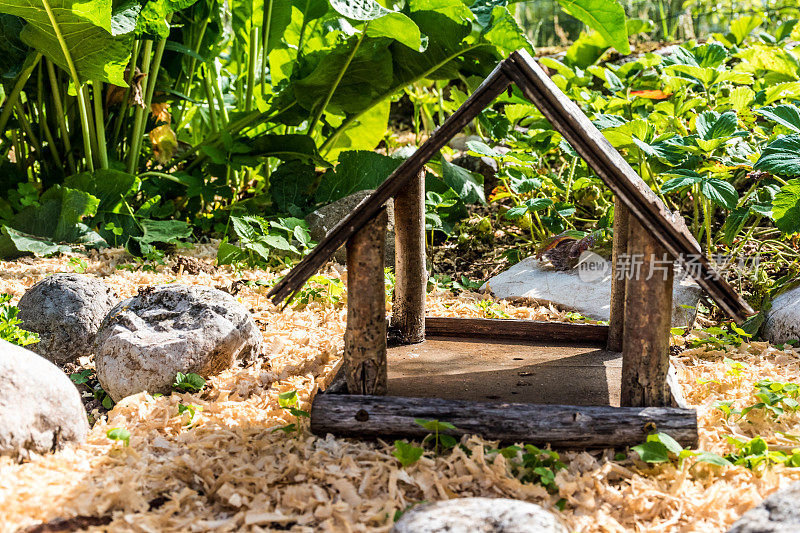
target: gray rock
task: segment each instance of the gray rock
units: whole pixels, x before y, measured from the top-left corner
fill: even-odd
[[[0,454],[19,459],[26,459],[31,452],[43,454],[61,449],[69,444],[84,442],[89,430],[87,415],[82,403],[80,394],[72,382],[57,366],[29,350],[4,341],[0,340]]]
[[[607,263],[607,270],[595,279],[589,280],[575,271],[558,271],[548,264],[533,257],[529,257],[487,281],[483,288],[499,299],[523,299],[546,305],[551,303],[560,308],[575,311],[588,318],[599,320],[608,320],[610,316],[611,282],[611,264]],[[676,275],[674,285],[672,323],[672,327],[689,327],[693,324],[696,313],[696,308],[703,290],[690,278],[681,279]]]
[[[31,287],[18,302],[19,317],[23,322],[21,327],[39,334],[41,341],[30,346],[35,352],[58,365],[77,362],[78,357],[91,354],[97,331],[103,319],[108,312],[119,300],[111,289],[101,280],[90,275],[61,273],[51,275]]]
[[[775,298],[769,311],[768,311],[763,333],[765,338],[769,341],[776,344],[782,344],[788,341],[800,339],[800,286],[782,294]]]
[[[554,515],[536,504],[510,499],[474,497],[449,500],[422,505],[413,508],[405,513],[392,529],[391,533],[567,533],[567,530]]]
[[[263,337],[247,309],[230,294],[210,287],[170,284],[141,290],[139,295],[121,302],[113,308],[103,322],[97,335],[95,357],[98,380],[106,392],[116,401],[138,392],[168,393],[177,373],[196,373],[204,377],[210,376],[234,365],[236,360],[259,355]]]
[[[305,220],[308,225],[310,234],[314,241],[319,242],[346,216],[365,198],[371,194],[373,190],[364,190],[352,194],[319,209],[306,216]],[[386,266],[394,266],[395,243],[393,202],[391,199],[387,204],[387,209],[389,221],[387,231],[385,262]],[[343,265],[346,261],[346,249],[343,245],[332,257]]]
[[[767,498],[758,506],[746,512],[731,528],[727,533],[781,533],[800,532],[800,483],[796,483],[786,489],[780,490]]]

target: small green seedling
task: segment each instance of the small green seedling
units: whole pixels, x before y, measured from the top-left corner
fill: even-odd
[[[278,401],[280,409],[288,410],[294,417],[298,418],[302,417],[309,418],[310,414],[306,411],[296,408],[299,399],[295,390],[294,390],[278,394]],[[286,433],[298,432],[299,430],[297,423],[292,423],[272,429],[272,433],[279,431]]]
[[[758,436],[748,441],[742,440],[728,435],[727,441],[734,446],[736,451],[727,455],[725,459],[738,466],[743,466],[757,473],[770,468],[774,465],[785,465],[789,467],[800,467],[800,448],[796,448],[787,453],[779,450],[770,450],[768,444],[762,437]]]
[[[111,440],[119,441],[123,442],[125,447],[128,447],[129,445],[131,434],[127,429],[123,428],[113,428],[107,431],[107,438]]]
[[[643,444],[631,448],[638,454],[642,461],[653,464],[666,463],[673,461],[673,454],[677,459],[679,467],[687,457],[696,457],[696,463],[704,462],[718,466],[731,466],[731,462],[719,455],[714,453],[702,451],[694,451],[689,449],[685,449],[676,441],[672,437],[665,433],[651,433]]]
[[[567,466],[561,461],[558,453],[551,450],[541,449],[530,444],[523,447],[513,445],[499,449],[487,450],[487,454],[497,453],[507,459],[512,474],[523,483],[537,483],[543,486],[552,494],[558,493],[558,487],[555,481],[555,474]]]
[[[434,449],[434,454],[438,455],[440,450],[443,451],[450,449],[457,445],[458,441],[452,436],[442,432],[449,430],[451,431],[457,429],[455,426],[447,422],[441,422],[437,420],[415,419],[415,423],[432,432],[424,438],[422,442],[423,445],[432,441]]]
[[[185,374],[178,372],[172,387],[181,392],[197,393],[203,390],[207,381],[196,373],[189,373]]]
[[[73,257],[69,259],[69,264],[72,266],[75,273],[81,274],[85,273],[88,268],[87,262],[81,258],[77,257]]]
[[[178,414],[182,417],[184,426],[191,426],[195,424],[198,420],[196,418],[199,412],[203,410],[202,406],[198,406],[191,404],[178,404]]]
[[[391,454],[398,460],[403,467],[409,466],[417,462],[422,456],[424,452],[423,448],[415,446],[414,445],[402,440],[396,440],[394,443],[394,449]]]
[[[70,374],[71,381],[80,389],[81,385],[87,388],[106,410],[111,410],[115,404],[115,403],[105,390],[102,387],[96,377],[94,369],[84,369],[82,371]]]

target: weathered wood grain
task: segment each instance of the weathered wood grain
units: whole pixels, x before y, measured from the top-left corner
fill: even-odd
[[[350,238],[347,243],[347,323],[344,338],[345,346],[343,364],[348,390],[356,394],[385,394],[387,389],[387,341],[384,274],[384,263],[385,245],[388,217],[384,207],[373,220]]]
[[[648,434],[654,431],[666,432],[684,446],[694,446],[698,440],[696,411],[686,409],[659,407],[640,408],[518,404],[514,403],[484,403],[438,399],[408,398],[381,396],[322,394],[314,399],[311,414],[311,431],[319,435],[332,434],[366,439],[400,437],[422,439],[428,431],[415,423],[415,419],[437,420],[453,424],[458,429],[451,433],[457,437],[463,434],[474,434],[508,443],[522,442],[539,446],[550,445],[556,448],[602,448],[635,445],[643,442]]]
[[[629,211],[619,199],[615,196],[614,211],[612,255],[612,273],[609,330],[607,348],[612,351],[622,352],[624,325],[625,278],[620,276],[618,271],[620,256],[627,254]]]
[[[407,184],[395,198],[394,204],[395,218],[395,281],[391,323],[401,344],[410,344],[422,342],[425,338],[425,305],[427,278],[425,240],[425,169],[419,171],[415,179],[410,179]]]
[[[532,341],[558,341],[580,343],[602,346],[606,345],[608,334],[608,326],[602,325],[575,323],[510,319],[457,318],[453,317],[426,317],[426,337],[449,337],[479,339],[488,338],[499,340]]]
[[[626,282],[621,397],[621,406],[668,406],[674,404],[667,380],[669,365],[669,350],[674,272],[673,265],[674,259],[659,242],[654,239],[648,230],[635,219],[630,219],[629,224],[628,249],[629,259],[629,276]]]

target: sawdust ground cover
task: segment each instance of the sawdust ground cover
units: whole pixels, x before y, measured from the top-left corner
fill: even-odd
[[[720,467],[695,463],[648,465],[630,450],[561,453],[566,468],[557,473],[558,494],[550,494],[539,484],[526,484],[513,477],[503,456],[486,452],[497,445],[477,437],[464,438],[462,445],[437,458],[430,454],[404,469],[392,455],[392,443],[360,441],[271,431],[295,420],[278,405],[278,394],[296,389],[302,409],[308,409],[315,393],[329,382],[340,360],[346,311],[343,304],[322,299],[280,312],[266,299],[266,286],[244,285],[237,296],[251,309],[265,336],[264,363],[230,370],[212,378],[205,392],[154,397],[144,393],[125,399],[106,414],[100,412],[86,444],[21,464],[0,457],[0,531],[15,531],[63,517],[102,517],[102,521],[83,520],[89,530],[162,532],[171,531],[389,531],[396,513],[418,502],[470,496],[509,497],[538,503],[558,514],[572,531],[595,532],[650,531],[722,531],[769,493],[800,479],[800,468],[777,466],[756,474],[743,467]],[[790,412],[775,419],[758,409],[742,419],[725,417],[713,404],[722,399],[741,407],[753,403],[753,385],[761,379],[800,382],[800,350],[753,342],[721,349],[689,348],[673,358],[689,402],[699,411],[700,449],[723,454],[732,450],[726,435],[747,439],[760,434],[773,447],[784,450],[799,446],[800,414]],[[177,282],[225,287],[240,279],[269,281],[281,273],[220,269],[188,275],[173,258],[154,272],[135,267],[122,251],[109,251],[86,258],[86,273],[104,278],[122,299],[152,284]],[[0,290],[19,298],[29,286],[53,272],[74,272],[74,264],[63,258],[0,262]],[[447,316],[482,316],[489,308],[474,305],[485,296],[472,293],[433,292],[427,301],[432,314]],[[502,302],[490,304],[495,312],[515,318],[564,319],[565,313],[542,307],[515,306]],[[107,430],[120,427],[130,431],[130,447],[106,438]],[[201,247],[184,253],[212,262],[214,249]],[[177,412],[180,403],[201,407],[193,420]],[[326,275],[339,277],[342,271],[331,265]],[[563,512],[554,504],[563,499]]]

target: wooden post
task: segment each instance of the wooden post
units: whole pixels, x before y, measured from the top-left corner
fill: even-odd
[[[618,272],[619,260],[620,255],[625,256],[628,251],[629,211],[620,200],[618,196],[615,196],[614,209],[612,255],[612,267],[611,300],[607,350],[621,352],[623,348],[625,293],[625,275]]]
[[[395,221],[395,290],[392,311],[391,325],[396,328],[400,342],[407,344],[423,342],[425,338],[425,304],[427,277],[425,243],[425,171],[423,167],[416,177],[409,180],[405,188],[394,199]]]
[[[673,404],[672,395],[667,382],[669,366],[669,351],[673,282],[673,258],[638,221],[630,216],[629,221],[628,254],[628,278],[626,282],[621,399],[621,406],[649,407],[654,406],[668,406]]]
[[[376,217],[348,240],[347,247],[348,310],[345,337],[344,370],[349,394],[383,395],[387,392],[386,320],[384,270],[385,244],[388,220],[384,207]]]

